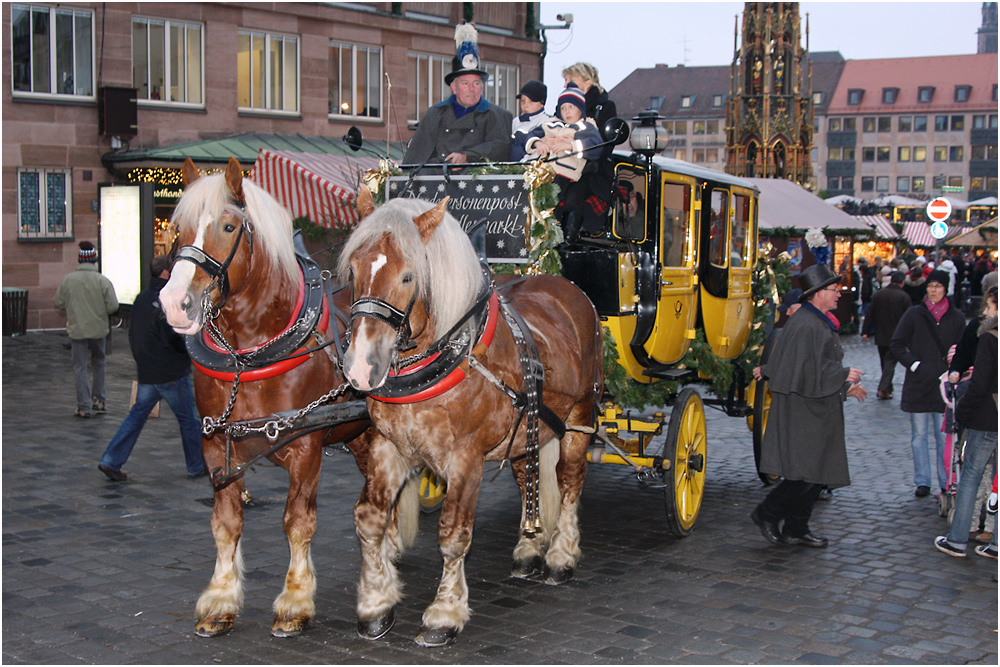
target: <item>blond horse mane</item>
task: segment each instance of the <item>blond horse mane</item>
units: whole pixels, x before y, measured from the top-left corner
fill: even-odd
[[[298,281],[298,271],[292,239],[293,230],[290,214],[270,194],[248,179],[243,179],[242,187],[246,203],[246,214],[254,228],[254,252],[263,251],[276,269],[286,274],[291,281]],[[214,224],[227,211],[240,217],[240,212],[233,202],[224,174],[214,174],[198,178],[187,186],[173,213],[172,222],[176,224],[179,232],[196,231],[202,217],[207,216]],[[224,257],[216,257],[220,262]]]
[[[413,220],[435,206],[424,200],[399,198],[388,201],[363,220],[349,238],[341,253],[338,268],[340,280],[347,283],[350,279],[350,257],[357,251],[380,239],[385,233],[392,236],[405,262],[412,267],[420,293],[429,304],[436,323],[435,337],[441,337],[452,328],[474,303],[482,287],[483,281],[479,260],[467,235],[455,218],[448,212],[425,245]]]

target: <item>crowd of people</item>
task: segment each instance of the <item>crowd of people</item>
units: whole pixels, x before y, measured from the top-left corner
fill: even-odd
[[[900,256],[889,260],[860,258],[854,268],[835,275],[825,264],[808,267],[799,277],[802,288],[788,291],[779,310],[789,317],[772,344],[768,361],[753,370],[755,379],[768,378],[772,401],[760,455],[759,472],[782,480],[754,510],[750,518],[769,542],[817,548],[827,547],[829,539],[813,533],[809,523],[815,501],[830,489],[849,484],[842,404],[850,395],[862,401],[868,394],[861,386],[862,371],[845,364],[834,308],[843,292],[838,283],[851,279],[862,339],[877,345],[881,367],[877,399],[892,400],[896,364],[905,368],[899,407],[909,416],[914,495],[919,498],[935,495],[938,511],[951,509],[951,532],[934,540],[935,548],[954,557],[965,557],[969,542],[978,542],[974,553],[997,559],[995,516],[997,501],[997,272],[987,252],[963,253],[957,250],[935,257]]]
[[[926,293],[926,280],[932,271],[941,270],[949,274],[950,279],[946,294],[950,303],[961,311],[978,308],[982,296],[990,287],[997,284],[997,268],[987,251],[983,249],[964,251],[957,247],[947,251],[918,255],[910,249],[889,260],[877,256],[870,260],[860,255],[852,267],[847,258],[841,263],[839,273],[849,279],[850,285],[854,289],[853,320],[860,325],[877,290],[890,286],[892,274],[898,272],[903,274],[903,289],[911,298],[914,305],[923,301]]]

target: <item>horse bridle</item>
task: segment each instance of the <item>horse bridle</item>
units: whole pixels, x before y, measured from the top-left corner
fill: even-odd
[[[417,344],[412,339],[412,332],[409,317],[417,297],[417,290],[415,289],[405,310],[402,311],[386,301],[375,297],[363,297],[353,302],[350,311],[350,322],[352,326],[355,319],[363,317],[371,318],[389,325],[396,333],[396,340],[394,346],[394,366],[396,353],[408,351],[415,348]]]
[[[204,271],[211,279],[202,294],[203,307],[205,318],[211,318],[225,305],[230,288],[228,269],[235,256],[241,240],[246,232],[252,260],[254,245],[254,228],[246,214],[245,204],[241,205],[237,202],[233,202],[239,209],[242,218],[237,235],[225,260],[220,262],[197,246],[189,245],[183,246],[175,255],[174,264],[180,261],[189,261]],[[212,304],[210,295],[213,288],[218,289],[221,301],[218,305]]]

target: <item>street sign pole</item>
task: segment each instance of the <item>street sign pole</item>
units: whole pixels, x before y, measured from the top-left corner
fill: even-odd
[[[936,240],[935,258],[935,263],[939,265],[943,243],[943,239],[947,234],[948,228],[945,222],[950,216],[952,212],[952,206],[950,201],[943,197],[937,197],[927,204],[926,211],[927,216],[931,223],[931,234]]]

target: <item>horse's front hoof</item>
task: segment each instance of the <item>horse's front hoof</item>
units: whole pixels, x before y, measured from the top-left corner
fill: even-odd
[[[235,615],[231,614],[227,614],[216,617],[211,617],[199,620],[196,624],[195,630],[195,634],[200,637],[208,638],[220,636],[227,633],[233,629],[235,619]]]
[[[440,628],[429,628],[423,627],[419,635],[415,638],[415,642],[419,645],[430,648],[447,646],[453,642],[459,633],[459,629],[454,627]]]
[[[310,620],[308,617],[304,617],[291,619],[286,619],[275,617],[272,625],[271,636],[282,638],[299,636],[308,627]]]
[[[359,620],[357,628],[359,636],[365,639],[371,640],[375,640],[379,639],[389,632],[396,621],[395,610],[393,607],[385,614],[370,620]]]
[[[515,560],[512,567],[511,576],[517,578],[526,579],[537,575],[543,572],[544,562],[541,556],[535,556],[527,560]]]
[[[551,569],[547,567],[545,569],[545,583],[549,585],[557,585],[565,583],[574,577],[574,569],[572,568]]]

